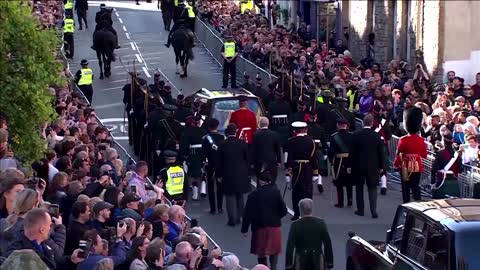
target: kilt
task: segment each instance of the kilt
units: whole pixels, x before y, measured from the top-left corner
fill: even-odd
[[[281,252],[281,244],[282,240],[281,235],[281,227],[266,227],[255,230],[252,234],[251,243],[251,254],[259,255],[263,256],[276,255]]]

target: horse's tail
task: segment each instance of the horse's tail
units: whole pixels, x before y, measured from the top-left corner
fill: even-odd
[[[192,47],[191,46],[188,48],[186,48],[187,55],[189,59],[190,60],[194,60],[194,56]]]

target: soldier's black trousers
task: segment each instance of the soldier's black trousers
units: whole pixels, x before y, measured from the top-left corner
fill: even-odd
[[[228,80],[230,74],[231,86],[233,88],[237,88],[236,83],[236,60],[231,61],[233,62],[228,62],[225,60],[224,59],[223,74],[223,83],[222,87],[225,88],[229,87],[228,86]]]
[[[80,85],[79,88],[81,91],[83,93],[90,104],[92,103],[93,93],[93,89],[92,85]]]
[[[299,188],[293,188],[292,191],[292,201],[294,213],[294,217],[298,217],[300,216],[299,209],[299,202],[301,199],[308,198],[312,199],[313,197],[313,186],[311,191],[306,191]]]
[[[338,205],[343,206],[344,204],[344,187],[346,188],[347,198],[347,204],[351,204],[351,203],[353,199],[353,187],[350,185],[338,185],[336,186],[337,192],[337,196],[338,202],[337,200]]]
[[[402,179],[402,192],[403,202],[405,203],[410,202],[410,194],[412,193],[414,202],[415,201],[417,201],[421,200],[421,193],[419,185],[420,180],[421,176],[421,173],[411,173],[411,174],[408,181],[403,181]]]
[[[64,33],[64,41],[65,45],[64,49],[66,53],[66,57],[70,59],[72,59],[74,55],[74,34],[72,33]]]
[[[223,192],[222,183],[218,182],[216,178],[217,177],[214,177],[215,170],[213,169],[207,168],[207,190],[210,207],[210,211],[213,212],[224,209],[223,208]]]
[[[85,26],[88,30],[88,23],[86,18],[87,12],[88,11],[84,10],[78,9],[77,12],[77,17],[80,30],[81,29],[83,28],[82,21],[85,23]]]

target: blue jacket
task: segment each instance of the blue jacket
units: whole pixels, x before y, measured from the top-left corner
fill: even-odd
[[[105,258],[111,258],[113,261],[115,266],[117,266],[123,263],[126,259],[127,252],[126,249],[125,244],[122,240],[121,242],[117,243],[111,247],[110,254],[111,256],[106,257],[101,255],[91,253],[86,259],[77,266],[77,270],[89,270],[93,269],[97,262]]]
[[[169,241],[173,243],[180,235],[182,230],[183,229],[171,221],[169,220],[167,224],[168,228],[168,233],[165,238]]]

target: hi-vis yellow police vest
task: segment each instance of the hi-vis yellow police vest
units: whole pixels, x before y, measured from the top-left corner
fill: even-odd
[[[349,110],[353,110],[354,109],[355,93],[354,91],[350,90],[348,90],[346,94],[348,99],[348,108]]]
[[[243,14],[247,9],[251,11],[253,10],[254,6],[254,1],[252,0],[248,0],[244,1],[242,0],[242,2],[240,4],[241,13]]]
[[[79,86],[84,85],[91,85],[93,81],[93,73],[91,69],[89,68],[83,68],[79,71],[81,71],[81,75],[80,79],[78,83]]]
[[[195,15],[193,7],[191,6],[187,3],[185,3],[185,7],[187,10],[189,19],[190,18],[195,18]]]
[[[317,102],[318,102],[322,104],[324,103],[324,100],[322,96],[318,96],[320,97],[317,97]]]
[[[66,33],[73,33],[74,31],[74,20],[72,19],[65,19],[64,22],[63,32]]]
[[[178,0],[174,0],[174,6],[178,6]]]
[[[167,175],[166,190],[170,196],[181,194],[183,193],[184,181],[185,174],[183,169],[179,166],[172,166],[174,167],[170,167],[167,171]]]
[[[73,9],[73,1],[71,0],[66,0],[68,1],[64,4],[64,8],[65,10],[69,9]]]
[[[235,55],[235,43],[233,42],[225,42],[224,45],[224,53],[225,57],[229,58],[230,57],[234,57]]]

